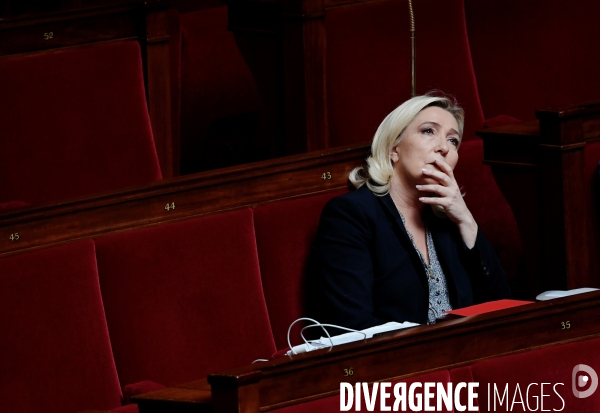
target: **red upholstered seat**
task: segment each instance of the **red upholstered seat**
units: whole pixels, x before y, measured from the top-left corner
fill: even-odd
[[[0,259],[0,330],[3,336],[0,354],[0,396],[2,411],[27,413],[48,412],[64,413],[80,411],[86,409],[107,409],[120,405],[121,395],[100,294],[93,241],[86,241]]]
[[[370,141],[379,124],[387,114],[404,101],[410,98],[411,86],[409,14],[407,2],[402,0],[384,0],[329,9],[326,16],[327,56],[327,87],[331,146]],[[433,89],[438,89],[455,96],[466,112],[465,140],[473,139],[475,131],[483,126],[483,116],[479,102],[476,82],[471,60],[462,0],[428,0],[413,2],[416,20],[416,53],[417,93],[421,94]]]
[[[137,404],[126,404],[128,405],[121,406],[116,408],[110,409],[111,412],[120,413],[138,413],[139,409]]]
[[[32,204],[54,201],[150,182],[162,178],[153,140],[145,97],[140,48],[134,40],[19,56],[0,60],[0,123],[3,127],[0,142],[0,202],[19,200]]]
[[[493,396],[495,383],[501,397],[508,383],[508,400],[511,405],[513,398],[520,402],[519,396],[515,396],[517,383],[524,403],[526,403],[528,384],[535,383],[529,390],[529,409],[524,410],[522,404],[514,404],[513,412],[542,410],[540,405],[536,410],[534,395],[538,397],[538,404],[541,391],[541,383],[552,383],[544,386],[544,410],[571,412],[595,412],[600,411],[600,390],[586,398],[576,398],[572,390],[572,375],[574,367],[580,364],[585,364],[600,373],[600,339],[595,339],[537,350],[488,360],[472,365],[471,369],[473,381],[479,382],[479,406],[482,412],[496,411],[501,412],[510,411],[506,401],[500,406],[499,400],[496,396],[496,407],[494,411]],[[588,385],[579,389],[586,390],[591,386],[591,380]],[[488,394],[488,382],[490,384],[491,398]],[[557,383],[564,383],[556,387],[556,393],[553,387]],[[491,404],[488,409],[488,398]]]
[[[100,280],[109,329],[119,376],[123,385],[149,380],[165,385],[173,385],[192,380],[233,367],[248,364],[259,358],[268,358],[275,349],[261,285],[251,209],[236,211],[102,237],[96,240]]]
[[[287,333],[289,325],[296,319],[307,315],[304,310],[304,286],[305,272],[311,246],[317,231],[320,214],[328,199],[347,191],[336,191],[319,195],[261,205],[254,209],[254,218],[258,251],[264,292],[274,337],[277,349],[287,348]],[[297,334],[293,339],[300,339]]]

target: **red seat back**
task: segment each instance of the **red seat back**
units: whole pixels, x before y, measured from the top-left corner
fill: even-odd
[[[93,241],[86,241],[0,259],[0,330],[3,334],[0,356],[0,397],[3,411],[28,413],[47,412],[74,412],[86,409],[107,409],[120,405],[121,395],[100,294]]]
[[[304,279],[311,246],[317,231],[321,211],[328,200],[346,191],[335,191],[319,195],[261,205],[253,210],[259,259],[264,292],[276,346],[279,350],[287,347],[287,333],[289,325],[295,320],[306,315],[304,301]],[[293,339],[300,339],[297,334]]]
[[[0,59],[0,123],[3,127],[0,142],[0,202],[18,200],[33,204],[66,199],[144,183],[160,179],[161,175],[153,140],[145,97],[140,48],[136,41],[127,41]]]
[[[149,379],[165,385],[174,385],[238,366],[248,364],[259,358],[268,358],[275,350],[261,284],[251,210],[246,209],[197,219],[106,236],[96,240],[99,272],[105,308],[119,376],[123,385]]]

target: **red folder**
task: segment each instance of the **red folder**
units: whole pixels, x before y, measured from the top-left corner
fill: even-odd
[[[508,299],[504,299],[471,306],[449,311],[446,312],[446,314],[451,314],[461,316],[469,316],[481,314],[518,306],[530,304],[534,302],[528,301],[512,300]]]

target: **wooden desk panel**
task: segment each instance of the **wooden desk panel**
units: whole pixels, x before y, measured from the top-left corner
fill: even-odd
[[[187,219],[193,217],[289,198],[348,187],[348,174],[353,168],[361,164],[368,155],[369,148],[365,144],[299,155],[169,179],[142,186],[55,204],[6,212],[0,215],[0,256],[84,238],[136,228]]]
[[[367,382],[396,380],[437,370],[458,367],[491,358],[600,336],[600,326],[597,322],[597,315],[600,310],[600,291],[583,295],[532,304],[482,315],[446,321],[432,326],[422,326],[351,344],[256,364],[209,376],[208,380],[212,388],[212,399],[198,400],[198,391],[204,387],[204,381],[194,382],[138,396],[135,400],[139,405],[141,413],[168,411],[202,412],[211,408],[217,413],[266,411],[285,406],[337,394],[340,382]],[[344,377],[344,369],[354,368],[352,377]],[[563,321],[570,321],[571,329],[562,330]]]

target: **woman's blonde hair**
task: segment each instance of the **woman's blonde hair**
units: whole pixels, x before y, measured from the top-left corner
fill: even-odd
[[[462,139],[464,124],[464,112],[454,99],[444,96],[427,95],[413,97],[402,104],[385,117],[379,126],[374,136],[371,148],[371,154],[366,161],[366,166],[357,167],[349,174],[349,180],[357,189],[364,184],[376,195],[383,196],[389,192],[393,171],[393,167],[390,155],[392,148],[400,142],[406,128],[423,109],[434,106],[442,108],[452,114],[457,122],[460,136]]]

